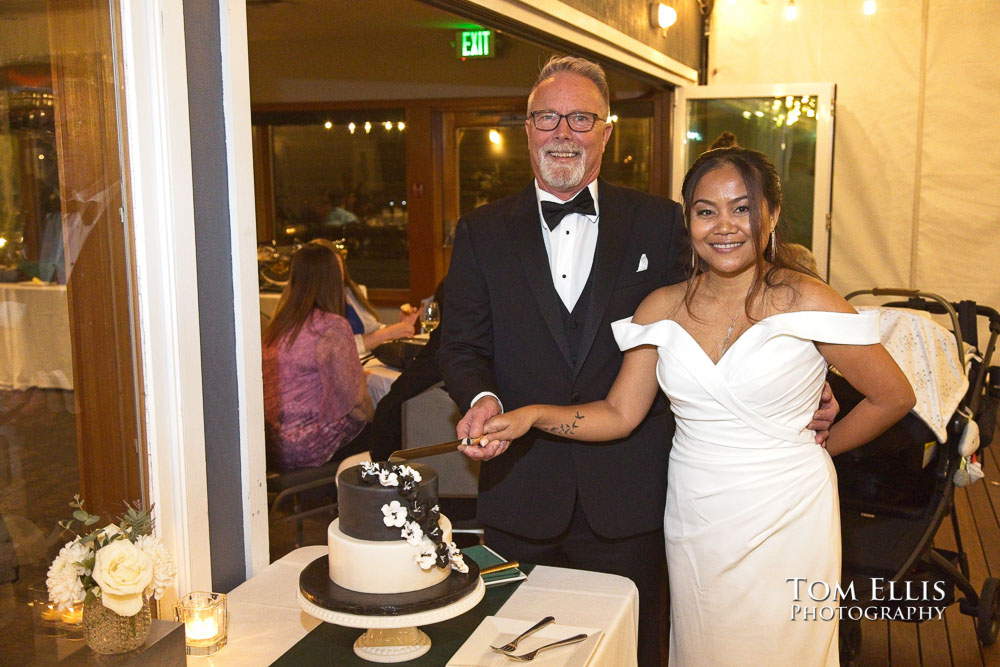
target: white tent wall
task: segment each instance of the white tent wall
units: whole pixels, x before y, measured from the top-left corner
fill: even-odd
[[[798,19],[785,19],[785,0],[716,0],[710,37],[709,84],[829,81],[837,84],[831,256],[831,284],[840,292],[879,286],[905,286],[935,292],[951,300],[971,299],[1000,309],[1000,288],[996,268],[1000,254],[1000,107],[1000,8],[999,0],[877,0],[877,11],[869,17],[862,12],[863,0],[797,0]]]

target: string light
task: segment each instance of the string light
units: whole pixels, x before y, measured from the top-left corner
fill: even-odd
[[[502,138],[499,132],[495,129],[490,129],[488,135],[489,141],[493,144],[498,146],[502,144]]]
[[[405,122],[401,121],[400,120],[397,124],[397,129],[402,132],[405,128]]]
[[[797,8],[794,0],[788,0],[788,3],[785,9],[785,18],[790,21],[797,19]]]
[[[355,123],[351,121],[348,125],[348,129],[351,134],[354,134],[356,127]]]
[[[371,122],[366,121],[364,125],[364,129],[366,133],[370,133],[372,126]]]
[[[393,127],[393,125],[391,121],[385,121],[384,126],[387,131],[391,131]]]
[[[875,0],[865,0],[863,4],[863,10],[864,14],[869,15],[873,15],[876,11],[877,8]]]
[[[333,123],[329,120],[324,123],[325,130],[326,129],[328,130],[332,129],[333,125]]]

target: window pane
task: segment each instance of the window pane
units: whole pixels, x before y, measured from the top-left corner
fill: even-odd
[[[781,213],[783,232],[787,241],[812,247],[816,138],[817,127],[816,112],[817,98],[813,96],[790,96],[781,98],[761,98],[689,100],[688,166],[725,131],[733,132],[739,145],[758,150],[766,154],[776,167],[783,186],[784,202]]]
[[[122,208],[122,183],[110,3],[64,3],[30,1],[0,4],[4,38],[0,40],[0,620],[0,663],[47,664],[65,656],[69,645],[57,643],[80,633],[71,616],[42,608],[46,603],[45,579],[49,564],[70,536],[59,529],[57,521],[68,519],[74,494],[82,494],[88,509],[109,521],[124,509],[121,501],[144,496],[140,476],[130,321]]]
[[[405,152],[405,124],[402,110],[331,113],[326,120],[315,118],[304,124],[272,124],[271,141],[276,240],[280,245],[320,237],[334,239],[344,238],[349,251],[348,264],[353,279],[372,288],[406,289],[409,284]]]
[[[601,176],[612,183],[648,192],[650,187],[649,177],[651,165],[652,117],[653,110],[651,102],[641,101],[628,101],[612,104],[612,115],[614,128],[604,153],[601,170]]]
[[[461,215],[477,207],[520,191],[530,183],[533,177],[528,155],[527,138],[523,125],[491,128],[481,127],[456,128],[456,141],[459,159],[459,210]]]

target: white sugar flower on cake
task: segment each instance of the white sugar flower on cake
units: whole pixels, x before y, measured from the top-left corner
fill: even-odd
[[[410,521],[406,523],[401,532],[401,536],[410,544],[416,546],[420,546],[424,534],[422,529],[416,521]]]
[[[400,465],[398,468],[399,473],[403,475],[411,477],[414,482],[418,483],[422,481],[422,478],[418,471],[410,466],[406,465]]]
[[[394,500],[389,503],[382,506],[382,512],[384,516],[383,521],[387,527],[402,527],[406,523],[407,515],[407,508],[401,505],[399,501]]]
[[[378,470],[380,484],[383,486],[398,486],[398,477],[397,473],[390,470],[380,469]]]
[[[454,542],[448,542],[448,553],[450,562],[452,569],[464,574],[469,572],[468,565],[465,563],[463,555]]]
[[[420,568],[424,570],[429,570],[436,565],[437,558],[435,552],[435,545],[433,541],[425,537],[420,543],[420,550],[415,559]]]

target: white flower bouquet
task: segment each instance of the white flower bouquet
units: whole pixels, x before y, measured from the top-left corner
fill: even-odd
[[[152,535],[152,521],[148,510],[126,503],[127,512],[118,518],[118,523],[110,523],[102,528],[83,534],[72,528],[77,521],[83,531],[100,521],[100,516],[90,514],[83,509],[83,502],[77,494],[70,506],[74,508],[73,520],[59,522],[62,527],[77,536],[63,547],[49,568],[46,582],[50,599],[62,610],[81,600],[90,603],[100,600],[103,605],[121,616],[134,616],[143,607],[143,596],[160,599],[176,574],[176,564],[160,540]]]

